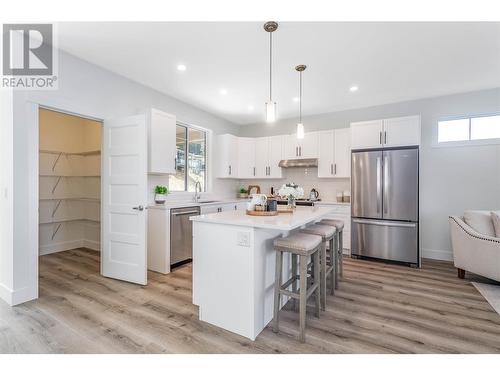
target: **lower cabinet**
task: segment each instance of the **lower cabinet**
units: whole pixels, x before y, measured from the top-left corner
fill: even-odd
[[[242,201],[244,202],[224,203],[217,204],[211,205],[202,205],[200,209],[201,210],[201,214],[205,214],[221,212],[235,210],[239,210],[246,209],[246,201]]]
[[[343,237],[343,249],[344,254],[350,255],[351,241],[351,218],[350,205],[342,204],[328,204],[316,203],[315,206],[327,207],[335,210],[325,218],[341,220],[344,222]]]

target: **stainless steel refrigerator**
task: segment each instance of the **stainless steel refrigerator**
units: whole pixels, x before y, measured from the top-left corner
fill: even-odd
[[[355,256],[376,258],[407,263],[411,265],[420,266],[419,245],[419,147],[392,149],[353,151],[351,179],[352,188],[351,217],[351,254]]]

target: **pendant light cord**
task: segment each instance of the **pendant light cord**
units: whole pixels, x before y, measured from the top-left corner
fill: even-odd
[[[302,123],[302,71],[300,71],[299,74],[299,117],[300,121],[298,122]]]
[[[272,32],[269,33],[270,37],[270,59],[269,63],[270,69],[270,96],[269,101],[272,102]]]

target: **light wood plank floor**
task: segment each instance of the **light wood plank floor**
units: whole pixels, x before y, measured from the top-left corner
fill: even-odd
[[[500,317],[470,283],[470,279],[459,280],[451,263],[426,260],[420,269],[352,259],[345,259],[344,277],[335,296],[328,296],[327,309],[318,321],[312,314],[308,317],[307,342],[301,345],[295,338],[297,331],[297,313],[288,310],[282,311],[281,322],[282,332],[276,336],[268,326],[254,342],[197,320],[197,307],[191,304],[191,266],[186,266],[169,275],[149,273],[149,285],[144,287],[101,277],[99,273],[99,254],[86,249],[78,249],[40,257],[40,299],[11,308],[0,300],[0,353],[500,353]]]

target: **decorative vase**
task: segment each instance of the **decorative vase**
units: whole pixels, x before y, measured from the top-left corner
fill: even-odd
[[[296,199],[292,196],[288,196],[288,208],[293,209],[296,207]]]
[[[164,194],[155,194],[155,203],[158,204],[164,204],[166,200],[166,195]]]

